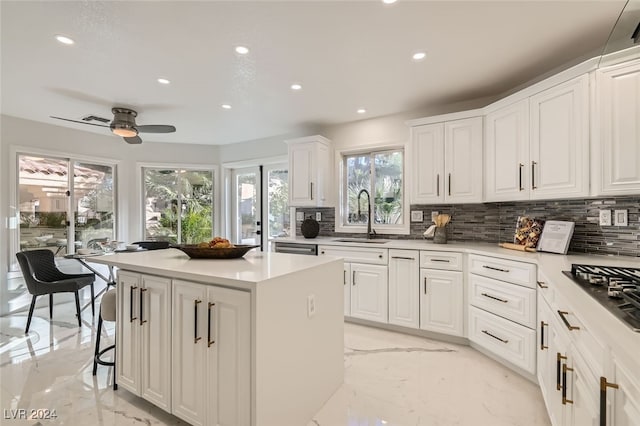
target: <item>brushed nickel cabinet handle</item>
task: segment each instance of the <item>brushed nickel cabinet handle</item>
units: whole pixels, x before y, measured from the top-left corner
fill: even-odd
[[[310,199],[313,200],[313,182],[310,182]]]
[[[605,377],[600,377],[600,423],[599,421],[600,426],[606,426],[606,393],[608,387],[615,389],[619,389],[619,385],[614,383],[609,383]]]

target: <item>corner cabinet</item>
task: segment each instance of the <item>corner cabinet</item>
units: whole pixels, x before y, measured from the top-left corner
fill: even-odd
[[[640,59],[631,62],[609,67],[596,71],[597,97],[594,103],[594,157],[593,161],[594,171],[594,195],[635,195],[640,193]]]
[[[287,140],[289,165],[288,181],[289,185],[289,206],[294,207],[329,207],[333,205],[334,201],[331,196],[332,192],[333,163],[332,158],[333,153],[331,142],[322,136],[317,135],[297,139]]]
[[[183,281],[173,280],[173,367],[172,371],[173,389],[173,414],[193,425],[247,426],[251,424],[250,411],[251,349],[250,296],[247,292]]]
[[[171,345],[170,322],[170,279],[122,271],[118,271],[117,297],[121,301],[118,305],[125,308],[117,310],[117,334],[116,357],[119,361],[117,372],[117,381],[118,385],[143,398],[166,411],[171,413],[171,376],[166,372],[171,371]]]
[[[482,163],[483,149],[482,116],[439,123],[412,127],[412,162],[413,176],[411,192],[411,204],[482,202]]]

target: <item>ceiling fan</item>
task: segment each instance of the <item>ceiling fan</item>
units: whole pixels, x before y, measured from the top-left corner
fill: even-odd
[[[85,117],[82,121],[68,119],[59,117],[51,116],[49,117],[56,119],[77,123],[110,128],[113,133],[122,137],[128,144],[138,144],[142,143],[142,139],[138,135],[138,133],[171,133],[176,131],[175,127],[171,125],[137,125],[135,119],[137,112],[131,109],[119,107],[115,107],[111,109],[114,117],[109,124],[101,124],[91,123],[87,121],[96,120],[105,123],[109,123],[108,119],[92,116]]]

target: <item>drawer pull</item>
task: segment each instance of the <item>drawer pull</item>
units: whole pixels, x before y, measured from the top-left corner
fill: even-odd
[[[614,383],[609,383],[605,377],[600,377],[600,423],[599,421],[600,426],[606,426],[606,396],[607,388],[610,387],[614,389],[619,389],[619,385]]]
[[[506,300],[490,295],[486,293],[481,293],[482,296],[495,300],[505,303],[508,303],[508,300]]]
[[[503,269],[490,266],[486,265],[484,265],[481,267],[488,269],[507,273],[511,271],[507,269]]]
[[[540,350],[548,349],[548,346],[544,345],[544,327],[549,325],[550,324],[543,322],[545,321],[541,321],[540,326],[541,337],[540,340]]]
[[[409,257],[393,256],[392,255],[392,259],[396,259],[409,260],[414,260],[414,258]],[[382,258],[382,255],[379,255],[380,258]]]
[[[322,249],[321,254],[325,254],[325,251],[323,250]]]
[[[558,392],[562,388],[561,383],[561,370],[562,360],[566,360],[567,358],[568,357],[564,356],[559,352],[557,352],[557,388]]]
[[[562,378],[563,382],[562,389],[562,404],[564,405],[569,404],[573,404],[573,400],[569,400],[566,396],[567,392],[567,371],[574,371],[573,368],[569,368],[566,364],[563,364],[562,369]]]
[[[566,311],[561,311],[559,310],[557,311],[563,322],[567,328],[567,329],[571,331],[574,330],[578,330],[581,328],[578,326],[572,326],[568,321],[566,317],[567,314],[568,316],[568,312]]]
[[[446,259],[431,259],[431,262],[443,262],[450,263],[450,260]]]
[[[377,256],[381,259],[383,258],[383,255],[381,254]]]
[[[538,287],[544,289],[544,288],[548,288],[548,284],[547,286],[544,282],[538,281],[537,282]]]
[[[503,343],[507,344],[508,342],[508,340],[505,340],[498,337],[485,330],[482,330],[482,334],[483,333],[497,340],[498,340]]]

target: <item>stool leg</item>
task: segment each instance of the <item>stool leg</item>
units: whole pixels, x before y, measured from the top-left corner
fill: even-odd
[[[81,327],[81,315],[80,311],[79,294],[77,289],[75,292],[75,300],[77,312],[78,322],[79,327]]]
[[[103,320],[101,315],[99,315],[99,319],[98,323],[96,340],[94,357],[93,364],[93,376],[95,376],[97,371],[97,359],[99,352],[100,348],[100,344],[102,325]]]
[[[50,293],[49,296],[49,306],[50,320],[52,320],[53,304],[53,293]]]
[[[91,294],[91,298],[92,316],[96,315],[95,314],[95,299],[94,290],[94,286],[93,282],[90,286]]]
[[[114,364],[113,367],[113,388],[114,392],[118,387],[116,381],[116,376],[117,378],[116,371],[116,352],[117,354],[116,348],[114,348],[113,357]]]
[[[31,303],[29,312],[28,317],[27,323],[25,331],[25,334],[27,334],[29,330],[33,312],[35,305],[37,296],[34,295],[32,298],[32,302]]]

